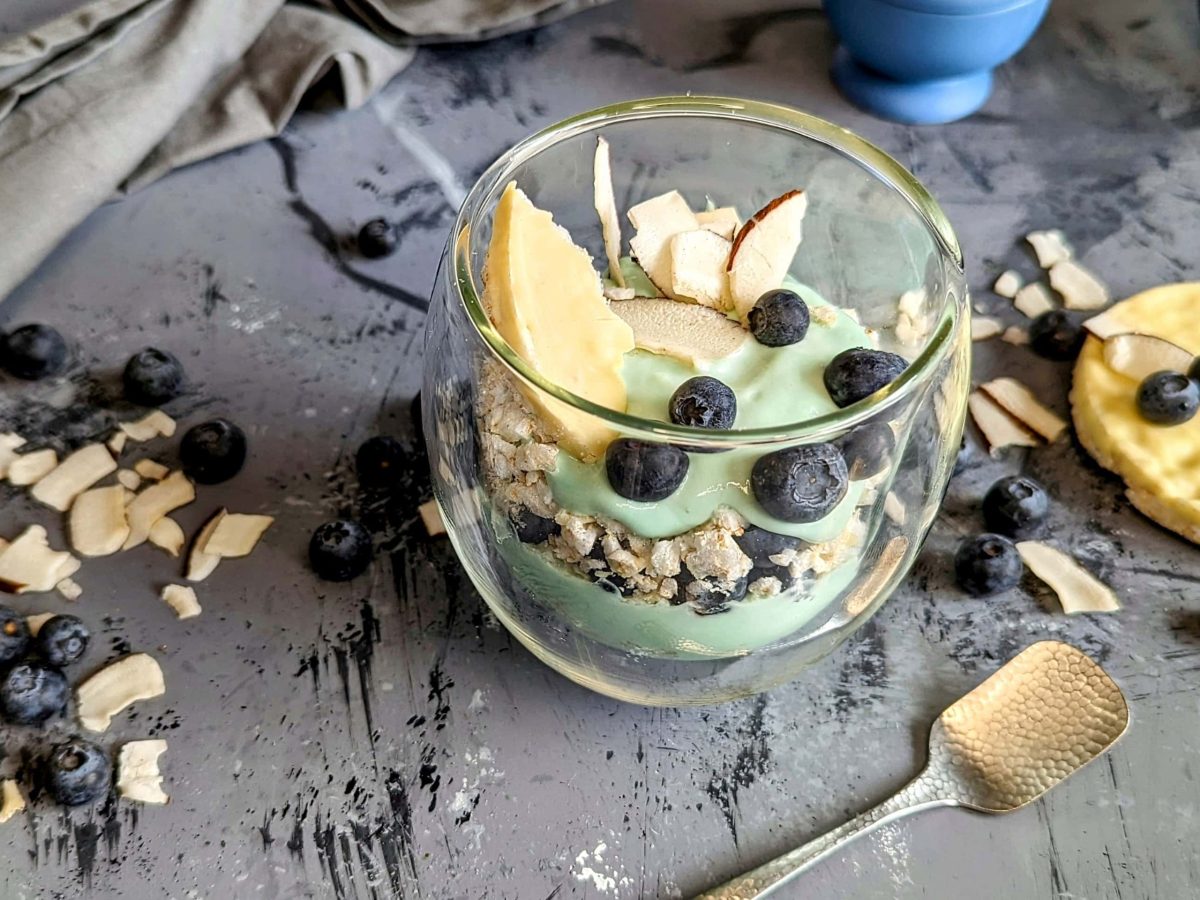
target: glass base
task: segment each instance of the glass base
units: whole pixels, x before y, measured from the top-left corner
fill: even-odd
[[[956,77],[914,82],[904,82],[892,79],[866,68],[855,61],[844,46],[838,46],[831,69],[832,79],[848,100],[865,110],[886,119],[911,124],[940,124],[962,119],[978,110],[990,96],[993,82],[992,71],[987,69]]]

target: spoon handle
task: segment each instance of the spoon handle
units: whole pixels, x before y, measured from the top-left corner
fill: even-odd
[[[936,782],[922,774],[886,801],[823,835],[764,864],[698,896],[695,900],[755,900],[769,895],[777,888],[856,837],[868,833],[885,824],[915,812],[941,805],[952,805],[954,801],[940,795]]]

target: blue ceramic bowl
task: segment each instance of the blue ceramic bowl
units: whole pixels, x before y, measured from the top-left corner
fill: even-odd
[[[834,59],[833,76],[838,85],[851,101],[885,118],[914,123],[944,122],[964,117],[979,108],[991,93],[991,69],[1010,58],[1028,41],[1044,16],[1050,0],[824,0],[824,8],[842,45]]]

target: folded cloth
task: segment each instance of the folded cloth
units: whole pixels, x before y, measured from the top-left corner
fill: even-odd
[[[0,45],[0,301],[99,205],[121,194],[144,187],[174,168],[280,133],[306,91],[327,73],[337,76],[346,108],[359,107],[413,59],[413,45],[424,40],[476,39],[534,24],[602,0],[322,0],[327,10],[280,0],[92,0],[81,8]]]

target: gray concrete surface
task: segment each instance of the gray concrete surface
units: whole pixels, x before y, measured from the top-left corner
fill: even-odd
[[[181,354],[195,388],[175,409],[183,421],[224,413],[249,429],[253,456],[236,482],[208,489],[179,518],[190,532],[217,504],[279,516],[263,547],[247,560],[225,562],[200,591],[204,615],[178,623],[156,596],[176,565],[152,547],[86,565],[77,609],[99,633],[85,669],[129,648],[151,650],[164,662],[168,695],[116,720],[109,741],[164,735],[170,807],[60,812],[43,801],[0,828],[0,897],[22,898],[610,898],[683,896],[772,856],[886,797],[919,768],[927,726],[941,709],[1026,644],[1053,635],[1084,647],[1120,680],[1132,704],[1133,727],[1115,751],[1033,807],[1001,819],[943,810],[887,828],[820,865],[790,895],[811,898],[1186,898],[1200,893],[1196,672],[1200,665],[1199,551],[1141,519],[1073,441],[997,461],[972,453],[913,575],[866,629],[802,680],[758,698],[709,711],[636,709],[589,694],[545,669],[490,622],[446,545],[425,540],[411,507],[424,488],[415,475],[389,513],[390,545],[369,576],[343,587],[315,582],[303,562],[307,535],[318,522],[353,506],[352,450],[378,431],[412,438],[406,407],[419,384],[424,300],[461,189],[515,139],[570,112],[627,97],[692,90],[780,100],[848,125],[892,152],[933,189],[961,235],[977,300],[1013,323],[1020,318],[985,289],[1004,266],[1035,272],[1016,239],[1032,227],[1061,226],[1118,294],[1195,275],[1200,259],[1200,73],[1196,5],[1057,2],[1029,48],[999,73],[996,93],[982,113],[949,127],[910,128],[876,121],[847,106],[824,76],[833,42],[818,12],[690,12],[685,4],[617,4],[542,30],[480,46],[426,50],[377,102],[354,114],[303,113],[282,139],[193,167],[92,216],[0,310],[2,323],[53,322],[78,343],[71,434],[97,427],[103,386],[132,350],[153,343]],[[948,555],[959,536],[978,528],[977,499],[994,477],[1020,469],[1044,480],[1053,492],[1055,536],[1117,588],[1127,607],[1117,616],[1066,619],[1036,583],[984,601],[963,597],[948,578]],[[998,341],[977,348],[978,376],[1019,371],[1063,411],[1069,370]],[[403,223],[402,249],[381,263],[355,260],[338,239],[365,218],[385,213]],[[46,402],[64,399],[4,382],[2,411],[32,430],[62,432]],[[4,774],[22,767],[44,739],[28,729],[3,728]],[[58,521],[0,488],[0,534],[31,520]],[[67,605],[40,596],[16,601],[30,611]],[[445,160],[454,178],[442,178],[429,160]]]

